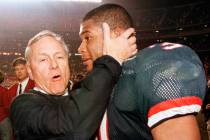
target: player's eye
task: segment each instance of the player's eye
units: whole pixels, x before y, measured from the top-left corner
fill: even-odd
[[[85,41],[89,41],[90,40],[90,36],[89,38],[88,36],[84,38]]]

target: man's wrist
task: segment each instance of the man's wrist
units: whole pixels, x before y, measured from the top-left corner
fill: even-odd
[[[105,55],[103,56],[98,58],[94,61],[94,65],[101,65],[105,67],[111,72],[112,76],[116,78],[117,80],[120,74],[122,69],[120,64],[116,59],[111,56],[107,55]]]

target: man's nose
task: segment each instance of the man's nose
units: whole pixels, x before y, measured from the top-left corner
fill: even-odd
[[[78,49],[78,51],[81,55],[83,52],[86,52],[86,49],[84,41],[82,41]]]
[[[20,70],[16,70],[16,73],[21,73],[21,71]]]
[[[52,59],[51,58],[51,62],[50,65],[51,63],[51,68],[57,68],[58,64],[56,60]]]

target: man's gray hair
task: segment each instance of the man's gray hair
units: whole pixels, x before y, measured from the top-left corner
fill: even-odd
[[[64,43],[64,39],[60,35],[48,30],[44,30],[40,32],[30,39],[26,48],[25,53],[25,57],[27,62],[29,62],[30,49],[31,49],[30,47],[35,43],[37,42],[44,37],[51,37],[58,41],[60,43],[61,43],[64,48],[65,52],[66,50],[67,55],[69,55],[69,50],[65,42]]]

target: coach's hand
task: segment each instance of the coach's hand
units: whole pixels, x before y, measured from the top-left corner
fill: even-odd
[[[127,58],[128,58],[137,53],[137,49],[136,38],[133,34],[135,34],[135,30],[132,28],[127,29],[127,30],[117,37],[115,38],[110,38],[110,28],[108,24],[107,23],[103,23],[103,32],[104,38],[103,51],[103,55],[109,55],[116,59],[121,65]]]

